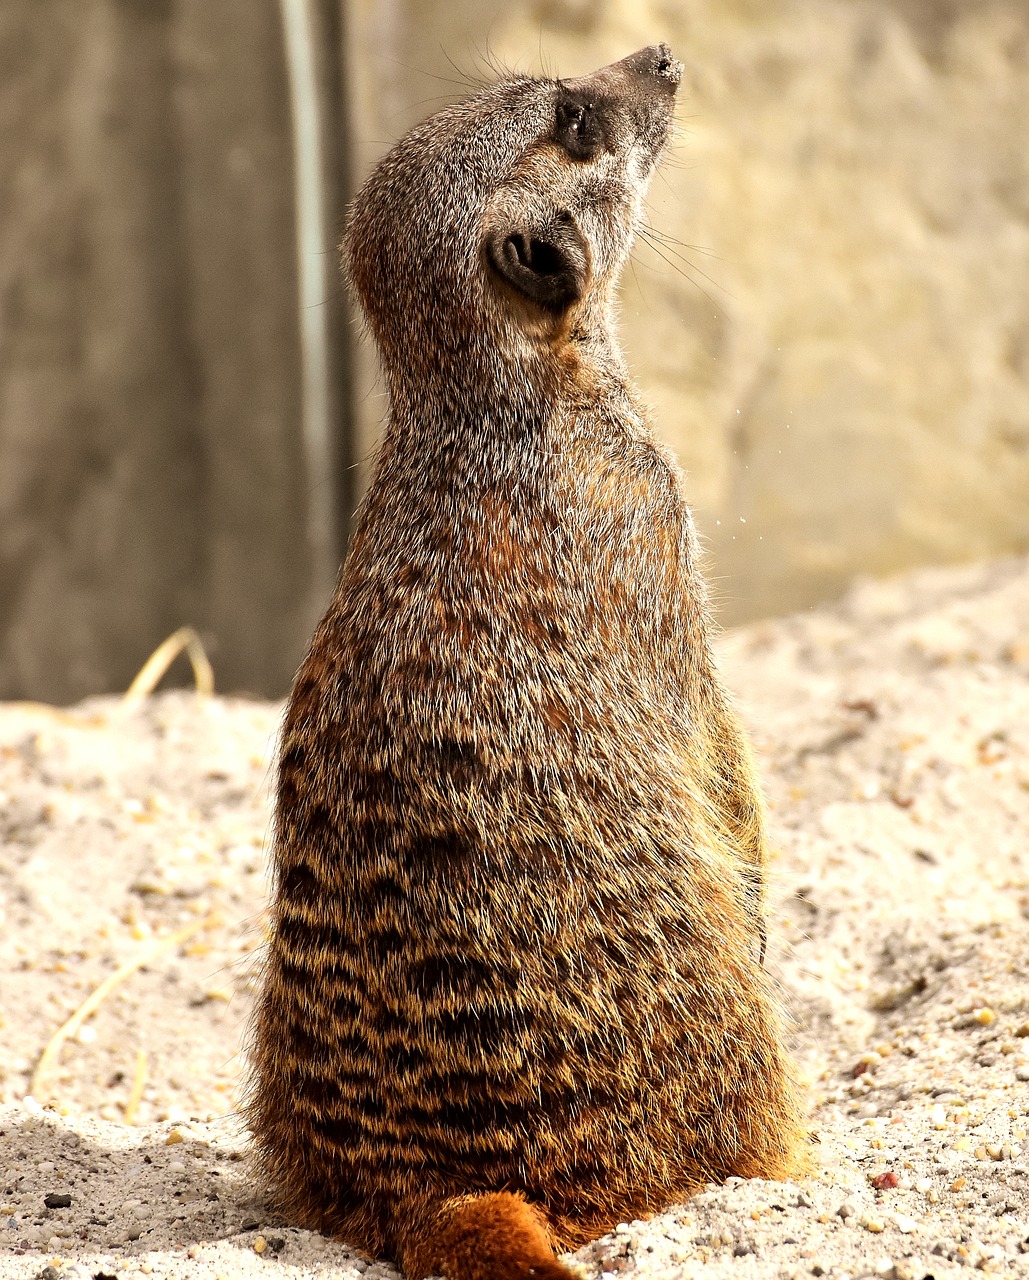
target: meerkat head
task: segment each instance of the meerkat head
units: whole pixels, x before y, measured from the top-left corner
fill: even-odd
[[[580,79],[564,80],[509,76],[433,116],[405,136],[373,171],[352,206],[344,242],[344,260],[389,372],[408,367],[419,379],[464,371],[481,377],[484,357],[529,351],[562,335],[591,333],[607,325],[616,280],[629,251],[649,178],[666,142],[674,99],[683,69],[665,45],[654,45]]]

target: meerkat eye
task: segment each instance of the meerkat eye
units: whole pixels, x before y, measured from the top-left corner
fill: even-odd
[[[558,109],[558,117],[559,125],[576,135],[581,134],[586,120],[588,107],[577,104],[561,104]]]
[[[604,143],[593,102],[584,103],[568,98],[558,102],[556,112],[555,140],[575,159],[583,160],[592,158]]]

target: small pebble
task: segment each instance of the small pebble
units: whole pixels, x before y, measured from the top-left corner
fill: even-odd
[[[867,1218],[863,1224],[868,1231],[874,1233],[879,1233],[883,1232],[885,1225],[881,1219],[875,1218]]]
[[[44,1198],[44,1203],[47,1209],[56,1209],[67,1208],[71,1206],[72,1202],[70,1194],[64,1193],[49,1193]]]
[[[972,1016],[975,1022],[983,1026],[990,1026],[996,1019],[996,1014],[990,1007],[984,1007],[974,1012]]]
[[[268,1247],[267,1241],[264,1236],[259,1235],[255,1237],[253,1244],[254,1253],[255,1252],[260,1255],[264,1253]]]

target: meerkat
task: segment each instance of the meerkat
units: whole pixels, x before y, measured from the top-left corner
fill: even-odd
[[[249,1122],[259,1163],[290,1219],[397,1262],[411,1280],[558,1280],[573,1274],[554,1255],[731,1175],[779,1178],[798,1169],[802,1115],[774,993],[762,967],[765,820],[746,742],[713,667],[697,542],[677,464],[657,442],[618,348],[613,317],[617,277],[629,252],[648,180],[665,145],[682,66],[659,44],[577,80],[508,76],[417,126],[379,163],[352,205],[344,240],[345,266],[379,350],[390,404],[384,438],[337,589],[293,686],[282,729],[274,839],[275,887],[267,968],[254,1026]]]

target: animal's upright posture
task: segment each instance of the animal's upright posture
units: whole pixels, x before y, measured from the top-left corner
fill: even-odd
[[[712,667],[694,534],[676,465],[655,441],[616,345],[611,310],[649,176],[665,143],[681,66],[658,45],[578,80],[506,78],[415,128],[379,164],[353,203],[344,260],[380,351],[390,402],[385,439],[336,592],[295,682],[283,727],[278,783],[272,944],[256,1024],[250,1121],[262,1164],[292,1219],[399,1262],[412,1280],[440,1272],[453,1280],[566,1277],[554,1254],[729,1175],[783,1176],[794,1167],[800,1132],[798,1105],[775,1006],[762,967],[763,816],[746,746]]]

